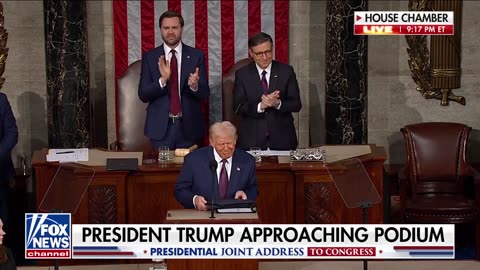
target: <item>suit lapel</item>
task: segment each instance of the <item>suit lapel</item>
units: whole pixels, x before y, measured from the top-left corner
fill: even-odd
[[[235,192],[239,190],[238,185],[241,175],[242,171],[241,170],[241,164],[239,160],[238,161],[238,156],[234,154],[232,160],[231,172],[229,182],[227,193],[228,194],[232,194],[232,198],[235,194]]]
[[[276,84],[277,86],[278,78],[279,78],[278,73],[278,66],[276,62],[274,61],[272,61],[271,72],[269,80],[269,93],[271,93],[277,89]]]
[[[256,65],[254,61],[253,61],[249,64],[250,66],[250,78],[255,78],[251,83],[254,85],[257,92],[261,96],[263,93],[264,92],[262,82],[261,84],[261,79],[258,72]]]
[[[183,91],[185,83],[188,81],[189,75],[189,70],[192,70],[191,66],[192,64],[192,59],[191,52],[187,45],[186,45],[182,43],[182,59],[181,68],[180,87],[181,91]]]

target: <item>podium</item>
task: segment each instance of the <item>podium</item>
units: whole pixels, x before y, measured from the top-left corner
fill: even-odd
[[[180,210],[168,210],[165,221],[166,224],[259,224],[261,223],[257,213],[246,213],[224,214],[216,213],[215,219],[210,219],[210,211],[201,211],[185,209]],[[258,259],[167,259],[167,266],[169,270],[194,270],[198,269],[221,270],[258,270]]]

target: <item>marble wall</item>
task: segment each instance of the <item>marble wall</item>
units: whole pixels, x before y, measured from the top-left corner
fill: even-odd
[[[403,140],[399,131],[406,124],[425,121],[449,121],[466,123],[474,128],[472,139],[472,150],[480,145],[480,108],[477,104],[480,100],[480,91],[476,90],[480,83],[480,52],[477,48],[480,42],[480,37],[476,34],[480,21],[477,12],[480,8],[480,1],[464,1],[462,53],[462,87],[453,91],[458,95],[466,96],[466,107],[453,102],[448,107],[441,107],[438,100],[426,100],[417,92],[408,67],[405,38],[401,36],[369,36],[368,79],[368,142],[386,146],[390,163],[403,163],[404,157]],[[8,47],[10,48],[5,75],[6,81],[2,90],[8,95],[20,128],[20,140],[13,155],[24,154],[29,156],[32,151],[47,146],[46,111],[45,98],[46,92],[43,2],[39,1],[3,1],[5,21],[5,26],[9,34]],[[300,84],[303,109],[296,117],[300,146],[325,143],[325,120],[324,113],[325,93],[325,1],[312,1],[290,1],[290,64],[294,66]],[[90,89],[106,89],[108,142],[115,140],[115,125],[113,57],[113,22],[111,1],[87,1],[90,66]],[[406,10],[408,1],[369,1],[369,10]],[[471,150],[474,159],[480,160]]]
[[[26,156],[30,161],[31,153],[35,150],[48,146],[46,106],[46,79],[43,1],[2,1],[4,9],[5,27],[8,32],[7,46],[9,49],[4,76],[6,80],[4,86],[0,91],[6,93],[17,121],[19,132],[19,141],[13,153],[14,161],[18,161],[18,156]]]
[[[93,142],[95,137],[91,131],[91,127],[96,118],[92,115],[91,100],[89,88],[89,79],[88,66],[89,62],[86,1],[44,0],[46,52],[47,96],[47,105],[48,145],[52,148],[75,148],[96,146]]]
[[[289,63],[294,67],[299,84],[301,99],[303,106],[301,111],[297,114],[295,123],[298,131],[299,146],[304,147],[310,145],[316,145],[325,143],[325,106],[325,46],[326,42],[325,35],[326,1],[290,1],[290,19],[289,38],[290,42],[289,53]]]
[[[90,87],[89,87],[91,98],[96,101],[92,104],[93,114],[95,119],[96,137],[95,139],[96,145],[107,147],[108,143],[115,140],[115,103],[114,62],[113,35],[113,26],[112,1],[86,1],[87,9],[87,15],[89,67]]]

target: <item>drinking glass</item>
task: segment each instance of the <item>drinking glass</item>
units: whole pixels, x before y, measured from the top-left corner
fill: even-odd
[[[259,147],[251,147],[250,150],[251,154],[255,157],[255,162],[261,162],[262,159],[261,154],[261,148]]]
[[[165,162],[169,160],[170,158],[170,151],[168,146],[160,146],[158,152],[159,152],[158,159],[161,162]]]

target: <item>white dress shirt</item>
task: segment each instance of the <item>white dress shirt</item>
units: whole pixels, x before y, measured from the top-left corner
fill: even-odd
[[[178,71],[178,86],[181,87],[180,80],[181,82],[181,68],[182,54],[182,50],[183,46],[181,42],[179,42],[179,44],[174,48],[176,52],[177,65]],[[173,49],[169,47],[164,43],[163,46],[165,54],[166,59],[170,64],[170,61],[172,57],[172,52],[171,52]],[[162,84],[161,77],[159,80],[160,87],[163,88],[167,85],[166,84]],[[178,90],[180,101],[181,99],[181,92],[179,88],[179,92]]]
[[[264,69],[260,68],[256,63],[257,73],[258,71],[259,75],[261,81],[263,71],[266,71],[265,77],[267,82],[268,87],[270,83],[270,78],[271,72],[272,62]],[[263,109],[261,109],[261,102],[259,102],[257,106],[257,112],[259,113],[263,113],[266,111]],[[281,100],[279,100],[279,103],[277,107],[276,108],[277,110],[280,109],[281,104]]]

